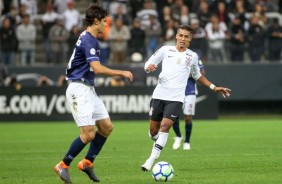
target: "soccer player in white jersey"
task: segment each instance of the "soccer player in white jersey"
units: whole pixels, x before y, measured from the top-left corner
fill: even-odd
[[[65,183],[72,183],[69,174],[69,166],[73,160],[83,149],[88,143],[91,143],[84,159],[78,163],[78,169],[87,174],[90,179],[95,182],[99,182],[100,181],[94,172],[93,162],[101,150],[108,137],[112,132],[113,126],[105,106],[95,92],[94,83],[95,74],[102,74],[112,76],[121,76],[127,78],[132,82],[133,76],[130,71],[117,70],[113,70],[100,64],[99,54],[100,56],[100,50],[98,42],[96,38],[98,33],[102,33],[106,25],[106,21],[108,14],[106,10],[94,4],[91,4],[86,11],[85,18],[86,30],[82,32],[74,48],[73,53],[68,64],[66,72],[66,79],[69,84],[66,93],[66,98],[71,110],[74,119],[77,125],[80,129],[80,135],[73,141],[63,159],[54,168],[55,171]]]
[[[149,171],[151,168],[154,162],[158,158],[168,139],[169,131],[175,120],[177,120],[181,111],[185,96],[185,89],[188,78],[191,74],[193,78],[205,86],[209,87],[216,92],[220,92],[225,97],[230,95],[231,89],[224,87],[217,87],[201,74],[198,64],[198,57],[196,53],[188,49],[192,37],[193,29],[187,25],[179,25],[176,36],[176,46],[164,46],[154,53],[145,64],[144,68],[146,72],[154,72],[162,61],[162,70],[159,76],[158,83],[153,93],[150,105],[150,109],[149,113],[150,117],[150,125],[149,134],[154,141],[153,148],[149,157],[141,167],[142,171]]]
[[[183,145],[183,149],[186,150],[190,150],[191,148],[190,143],[190,139],[192,131],[192,116],[195,115],[196,97],[198,93],[196,80],[190,75],[187,81],[187,83],[185,91],[185,97],[182,109],[183,109],[184,118],[185,122],[185,139]],[[179,125],[179,119],[177,119],[173,124],[173,129],[176,135],[174,139],[173,150],[179,149],[179,148],[184,137],[182,137]],[[201,60],[198,60],[198,64],[202,75],[205,75],[205,72],[204,67]]]

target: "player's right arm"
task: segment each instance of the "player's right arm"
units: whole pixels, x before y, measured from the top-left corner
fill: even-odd
[[[162,47],[154,53],[145,64],[144,69],[147,73],[152,72],[156,70],[159,63],[163,60],[164,54],[165,53],[163,53],[165,49],[163,48],[165,47]]]
[[[111,69],[102,65],[99,61],[92,61],[94,62],[90,62],[90,66],[91,68],[95,73],[96,74],[101,74],[111,76],[121,76],[126,78],[130,80],[131,81],[133,81],[133,76],[131,72],[130,71],[118,70]]]

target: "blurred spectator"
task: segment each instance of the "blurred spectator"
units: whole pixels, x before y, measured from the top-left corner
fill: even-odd
[[[165,30],[164,31],[165,27],[165,26],[167,22],[168,21],[172,19],[172,15],[171,8],[169,6],[165,6],[163,9],[162,16],[159,17],[159,19],[163,29],[164,32]]]
[[[49,33],[52,26],[55,24],[56,20],[59,16],[56,12],[54,12],[52,4],[47,4],[46,11],[42,16],[41,20],[42,26],[42,31],[43,41],[44,49],[46,60],[47,63],[51,63],[52,56],[51,46],[51,42],[49,37]]]
[[[76,44],[81,33],[81,31],[77,25],[74,25],[71,30],[69,36],[67,40],[68,48],[67,46],[68,50],[67,58],[68,60],[71,56],[73,52],[74,47]]]
[[[20,90],[22,88],[22,84],[17,80],[17,75],[15,74],[11,74],[6,78],[5,82],[5,86],[7,87],[11,87],[15,89],[16,90]]]
[[[22,20],[25,15],[29,15],[27,11],[27,6],[25,4],[21,4],[19,10],[18,14],[21,18],[21,22]]]
[[[159,47],[159,41],[162,31],[161,26],[156,16],[151,15],[149,18],[150,22],[149,26],[145,27],[146,39],[146,47],[147,51],[146,55],[149,56],[153,54]]]
[[[214,62],[219,63],[223,63],[227,62],[225,54],[224,43],[225,45],[225,31],[227,31],[227,28],[224,22],[219,22],[219,20],[217,16],[216,15],[212,15],[211,17],[211,21],[206,25],[205,29],[207,33],[207,37],[209,45],[209,50],[208,52],[209,56],[208,60]]]
[[[63,20],[59,18],[55,21],[57,22],[51,27],[49,34],[49,36],[51,43],[52,57],[53,55],[52,62],[57,64],[66,62],[66,58],[68,49],[67,40],[69,36],[69,32],[65,29]]]
[[[67,4],[67,10],[65,10],[63,14],[62,13],[64,24],[64,25],[67,31],[70,31],[73,26],[76,25],[80,28],[82,23],[80,16],[80,15],[79,11],[75,8],[75,3],[73,1],[69,1]]]
[[[172,14],[171,7],[174,2],[174,0],[155,0],[156,9],[159,16],[159,20],[161,24],[164,24],[164,22],[171,19],[172,18]]]
[[[190,44],[190,49],[197,53],[200,59],[204,62],[208,61],[207,60],[207,56],[208,48],[206,37],[206,33],[204,29],[205,28],[200,27],[199,20],[197,19],[192,19],[191,21],[191,25],[194,31],[193,36],[193,38]]]
[[[205,1],[200,1],[199,8],[197,12],[196,13],[198,18],[200,22],[200,27],[201,27],[205,28],[206,24],[210,21],[211,14],[209,10],[209,6],[207,2]]]
[[[228,9],[227,11],[226,4],[224,2],[220,1],[217,4],[217,6],[216,13],[218,17],[220,22],[224,22],[228,28],[230,25],[230,19],[228,13]]]
[[[279,23],[279,19],[278,18],[274,18],[271,24],[267,30],[268,42],[268,59],[271,61],[281,61],[282,47],[282,27]]]
[[[261,61],[261,58],[264,53],[265,45],[265,35],[263,27],[259,24],[259,20],[257,16],[255,15],[254,14],[251,18],[251,22],[250,27],[248,31],[248,40],[249,54],[251,61],[256,62]]]
[[[116,13],[114,15],[113,13],[113,18],[114,20],[118,18],[122,20],[124,25],[127,25],[128,26],[130,22],[129,19],[128,15],[126,13],[125,11],[124,13],[123,6],[122,4],[119,4],[117,7]]]
[[[146,34],[145,36],[145,31],[141,29],[141,27],[139,19],[135,18],[137,19],[134,19],[132,27],[130,31],[131,35],[131,38],[128,43],[129,54],[130,56],[134,53],[140,53],[143,57],[144,59],[146,56],[146,51],[145,42]]]
[[[247,31],[249,27],[249,22],[246,15],[246,10],[244,6],[244,1],[242,0],[236,0],[235,9],[234,11],[232,21],[234,18],[234,17],[238,18],[239,16],[240,20],[240,25],[241,23],[244,29],[244,31]]]
[[[144,0],[143,6],[143,10],[142,8],[141,10],[137,12],[137,17],[140,21],[141,25],[141,29],[145,30],[147,28],[151,26],[151,18],[149,17],[153,17],[152,16],[156,18],[156,19],[158,18],[158,14],[156,10],[153,6],[153,4],[152,0]]]
[[[244,57],[244,53],[245,47],[244,49],[245,39],[245,31],[242,24],[241,25],[241,21],[240,17],[235,17],[235,18],[232,22],[230,33],[230,48],[231,60],[234,62],[243,62]]]
[[[21,4],[24,4],[26,6],[26,10],[27,14],[32,15],[37,15],[38,13],[38,11],[37,0],[21,0]]]
[[[10,20],[11,28],[12,26],[15,30],[17,26],[19,23],[20,25],[21,19],[21,18],[18,14],[18,9],[15,7],[11,7],[10,12],[8,12],[5,16]]]
[[[190,23],[190,21],[191,17],[190,19],[189,8],[187,6],[183,6],[181,7],[180,20],[180,24],[189,25]]]
[[[123,25],[123,23],[121,19],[117,18],[114,22],[113,26],[111,28],[109,35],[110,46],[111,52],[110,60],[111,60],[113,64],[118,64],[126,62],[127,51],[128,45],[128,41],[131,37],[129,27],[125,25]]]
[[[249,0],[232,0],[230,4],[230,11],[233,12],[237,10],[238,9],[237,5],[238,6],[239,3],[241,7],[242,6],[243,9],[248,12],[253,12],[253,7],[252,3],[249,2]]]
[[[126,1],[128,0],[111,0],[109,4],[108,10],[109,8],[109,14],[112,15],[118,14],[118,10],[119,11],[121,10],[122,10],[122,14],[126,14],[125,15],[127,14],[127,10]],[[121,9],[119,10],[119,7],[121,7]]]
[[[67,2],[71,0],[52,0],[55,11],[59,14],[63,14],[67,9]]]
[[[17,38],[19,42],[19,49],[21,56],[21,63],[22,65],[26,65],[27,63],[32,64],[36,63],[35,62],[35,48],[36,32],[36,28],[34,24],[30,23],[30,19],[29,15],[24,15],[23,18],[22,23],[17,27],[16,32]]]
[[[165,30],[164,35],[164,45],[171,45],[171,46],[175,45],[176,41],[175,37],[177,29],[177,26],[175,26],[175,20],[171,19],[172,20],[167,21]]]
[[[16,58],[17,44],[17,39],[15,31],[13,27],[11,27],[10,21],[8,18],[4,18],[2,22],[2,26],[0,29],[0,41],[2,45],[1,46],[1,60],[7,65],[11,65],[16,63]]]
[[[259,25],[261,25],[264,29],[266,26],[267,22],[267,18],[265,14],[264,6],[258,3],[255,5],[255,10],[254,15],[257,16]]]
[[[172,15],[173,19],[174,19],[179,22],[181,22],[181,18],[182,8],[184,7],[186,10],[183,11],[189,11],[188,7],[184,4],[183,0],[175,0],[173,4],[171,6]]]
[[[19,1],[17,0],[0,0],[0,8],[1,12],[0,14],[5,15],[10,12],[11,7],[13,7],[18,8],[19,6]]]
[[[5,81],[9,74],[8,67],[7,69],[6,65],[0,62],[0,87],[5,85]]]

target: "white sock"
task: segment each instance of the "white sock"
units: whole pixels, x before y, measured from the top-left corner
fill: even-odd
[[[167,142],[168,136],[169,134],[165,132],[159,132],[158,134],[159,136],[155,143],[154,143],[151,154],[150,159],[158,159],[158,158],[160,155],[162,150],[166,144]]]

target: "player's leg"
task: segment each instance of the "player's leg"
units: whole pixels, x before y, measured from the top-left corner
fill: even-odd
[[[192,131],[192,115],[185,115],[184,118],[185,116],[184,120],[185,118],[185,140],[183,145],[183,149],[186,150],[190,150],[191,148],[190,143],[190,139]]]
[[[165,101],[161,101],[162,105],[163,113],[163,117],[160,126],[159,132],[159,136],[154,145],[150,156],[145,163],[145,164],[142,165],[142,170],[145,171],[149,171],[151,168],[155,160],[159,158],[160,155],[162,150],[165,146],[166,145],[169,133],[169,131],[175,120],[179,117],[180,111],[182,104],[181,102],[175,102]],[[152,119],[153,117],[154,113],[151,117]]]
[[[184,106],[183,110],[185,123],[185,140],[183,145],[183,149],[185,150],[189,150],[191,149],[190,142],[191,135],[192,131],[192,117],[195,113],[196,97],[196,95],[189,95],[185,97]]]
[[[94,139],[95,133],[95,127],[94,129],[95,121],[92,117],[93,105],[90,103],[85,103],[85,98],[91,98],[93,93],[91,91],[89,87],[81,83],[71,83],[68,87],[66,94],[66,98],[72,112],[75,121],[78,127],[80,127],[80,136],[75,139],[71,144],[67,152],[61,162],[56,165],[54,169],[55,171],[60,177],[64,182],[69,183],[71,182],[68,170],[70,165],[74,158],[78,155],[88,142]]]
[[[93,98],[95,103],[95,111],[92,118],[96,119],[96,123],[97,129],[98,129],[94,138],[90,143],[89,149],[84,159],[78,163],[78,168],[89,176],[89,178],[95,182],[99,182],[100,181],[94,172],[93,162],[100,152],[107,139],[107,137],[111,134],[113,127],[113,126],[108,113],[105,106],[101,100],[97,96],[95,92],[95,97]]]
[[[163,115],[164,104],[163,101],[156,99],[151,99],[150,104],[150,109],[149,113],[150,117],[150,124],[149,135],[151,138],[151,139],[155,141],[158,140],[159,136],[160,123],[162,119]],[[141,167],[142,170],[145,171],[149,171],[155,159],[151,153],[151,155]],[[155,144],[155,143],[154,141],[153,148],[154,150]]]
[[[173,124],[173,129],[176,135],[176,137],[174,137],[174,140],[173,149],[178,149],[180,147],[182,139],[180,128],[179,123],[179,119],[177,119]]]

